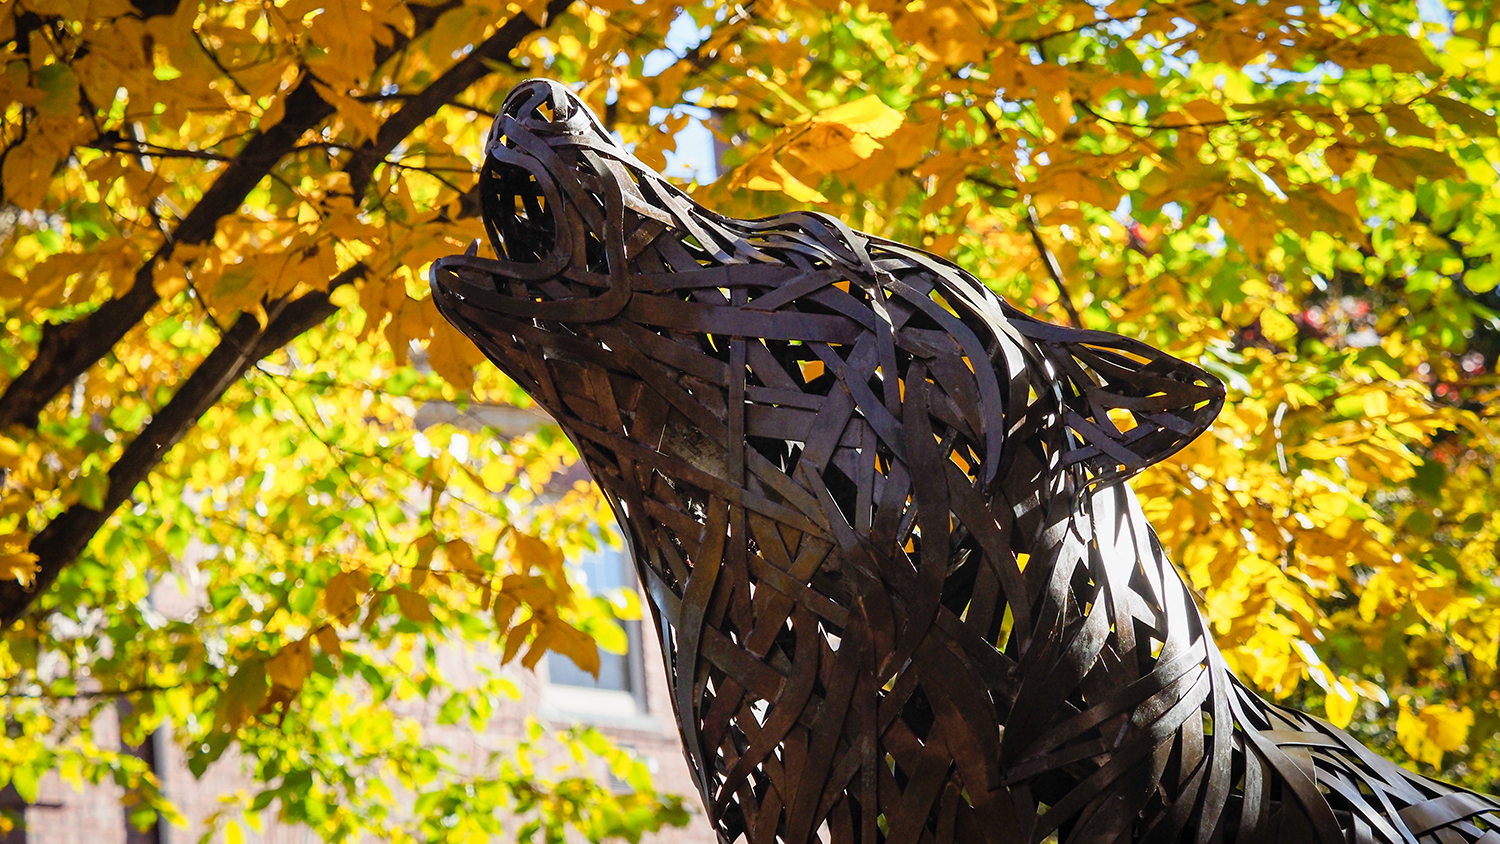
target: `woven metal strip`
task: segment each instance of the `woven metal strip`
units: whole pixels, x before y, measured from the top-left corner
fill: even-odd
[[[1444,844],[1500,840],[1500,804],[1419,776],[1385,761],[1324,721],[1264,702],[1229,673],[1181,577],[1168,560],[1124,480],[1201,435],[1223,405],[1223,386],[1200,369],[1126,337],[1049,325],[1019,312],[953,263],[807,212],[744,222],[709,212],[631,156],[564,85],[535,79],[513,90],[491,133],[480,186],[494,260],[471,252],[436,262],[432,280],[437,307],[558,420],[617,513],[654,611],[687,758],[721,841],[754,844],[1015,844],[1019,842],[1372,842]]]

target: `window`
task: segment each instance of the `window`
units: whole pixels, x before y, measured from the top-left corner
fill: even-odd
[[[549,653],[546,658],[548,690],[547,697],[558,709],[584,715],[629,717],[645,713],[644,676],[640,644],[640,626],[638,622],[624,622],[628,648],[626,654],[614,654],[600,649],[600,670],[597,678],[581,669],[569,657],[556,653]],[[606,594],[622,588],[636,589],[636,578],[626,553],[620,549],[602,547],[597,551],[579,555],[567,563],[591,594]]]

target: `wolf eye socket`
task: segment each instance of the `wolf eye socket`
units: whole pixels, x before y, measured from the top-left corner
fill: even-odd
[[[544,126],[564,119],[556,105],[549,99],[544,98],[528,111],[523,103],[506,109],[506,112],[522,122],[538,126]]]

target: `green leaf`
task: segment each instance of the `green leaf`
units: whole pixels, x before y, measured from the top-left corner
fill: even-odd
[[[19,797],[27,804],[37,802],[40,780],[37,769],[29,764],[18,766],[12,769],[10,783],[15,789]]]
[[[1465,273],[1463,277],[1463,284],[1473,293],[1487,293],[1495,289],[1500,283],[1500,263],[1491,258],[1489,262],[1478,268]]]
[[[107,472],[96,469],[84,471],[76,483],[79,503],[86,507],[98,511],[103,510],[109,486],[109,478]]]

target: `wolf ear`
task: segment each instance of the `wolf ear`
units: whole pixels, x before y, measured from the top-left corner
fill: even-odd
[[[1063,405],[1063,423],[1073,435],[1073,446],[1062,458],[1065,466],[1083,462],[1091,472],[1090,485],[1125,479],[1177,452],[1206,430],[1222,408],[1226,392],[1222,382],[1205,371],[1140,342],[1107,332],[1064,327],[1042,322],[1006,306],[1006,316],[1021,335],[1033,343],[1050,369],[1047,380],[1058,389]]]

